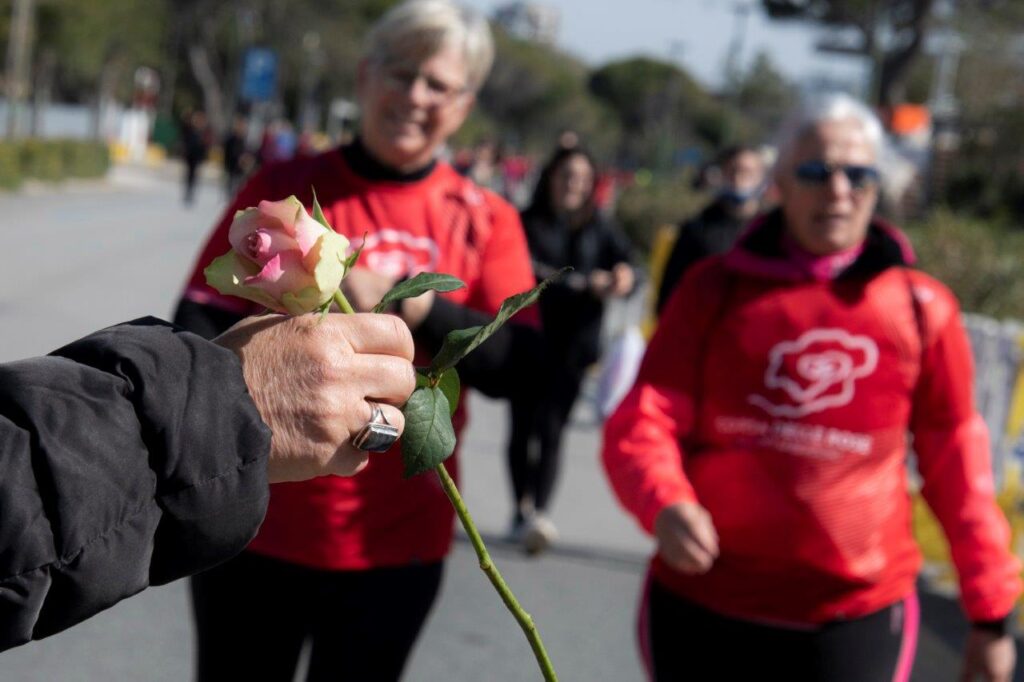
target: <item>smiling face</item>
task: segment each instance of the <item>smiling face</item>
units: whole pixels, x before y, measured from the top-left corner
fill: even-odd
[[[467,70],[462,51],[447,45],[419,63],[361,63],[358,76],[359,99],[363,109],[361,132],[363,142],[372,156],[382,163],[402,172],[415,171],[427,165],[434,157],[439,147],[461,126],[473,105],[474,97],[467,89]]]
[[[871,182],[856,188],[840,167],[849,166],[873,167],[876,161],[874,148],[860,123],[853,118],[821,122],[811,128],[799,138],[792,152],[781,167],[776,179],[786,223],[787,234],[806,251],[816,255],[835,253],[855,247],[864,240],[878,197],[877,183]],[[820,184],[796,178],[796,167],[810,161],[820,161],[836,169]]]

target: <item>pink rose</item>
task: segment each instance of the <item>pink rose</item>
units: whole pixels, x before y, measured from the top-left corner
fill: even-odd
[[[295,196],[279,201],[261,201],[257,207],[237,212],[230,227],[229,238],[233,250],[215,259],[204,271],[208,284],[223,294],[237,296],[254,301],[278,312],[301,314],[319,309],[330,301],[339,287],[345,273],[345,259],[349,244],[348,240],[311,217]]]

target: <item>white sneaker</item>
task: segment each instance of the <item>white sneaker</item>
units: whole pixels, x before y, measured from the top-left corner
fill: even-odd
[[[537,514],[529,517],[526,521],[522,537],[522,544],[527,553],[533,555],[539,554],[551,546],[558,538],[558,531],[554,524],[544,514]]]

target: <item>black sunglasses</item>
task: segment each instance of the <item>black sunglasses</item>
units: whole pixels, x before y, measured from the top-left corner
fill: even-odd
[[[878,169],[872,166],[856,165],[833,165],[820,160],[810,160],[798,165],[795,170],[795,176],[804,183],[811,184],[826,184],[836,172],[842,171],[853,189],[861,189],[879,183],[879,174]]]

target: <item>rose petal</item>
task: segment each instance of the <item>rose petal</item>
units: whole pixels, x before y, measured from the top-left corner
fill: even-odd
[[[349,243],[347,238],[327,229],[305,258],[306,268],[313,273],[317,288],[321,292],[323,302],[332,296],[338,289],[345,274],[345,267],[344,262]]]
[[[282,303],[259,288],[246,286],[244,282],[258,272],[258,267],[241,258],[234,250],[229,252],[215,259],[205,268],[204,273],[207,283],[223,295],[235,296],[258,303],[279,312],[287,312]]]
[[[294,238],[302,254],[306,256],[323,234],[330,231],[310,216],[302,209],[298,215],[294,227]]]
[[[261,290],[287,309],[283,302],[285,294],[295,294],[309,288],[317,289],[314,275],[307,271],[302,261],[301,253],[297,249],[276,254],[258,273],[248,277],[243,281],[244,285]],[[318,305],[312,305],[301,312],[308,312],[315,309]]]
[[[277,201],[262,200],[258,205],[258,209],[262,215],[278,222],[289,236],[295,237],[295,225],[299,218],[299,213],[305,213],[304,207],[296,197],[292,195],[285,199]]]
[[[229,241],[236,252],[262,266],[277,253],[298,248],[294,238],[284,228],[280,221],[276,218],[263,213],[258,209],[251,208],[237,212],[229,230]],[[257,232],[264,233],[270,237],[270,243],[264,252],[261,248],[258,258],[254,256],[250,240],[252,234]]]

